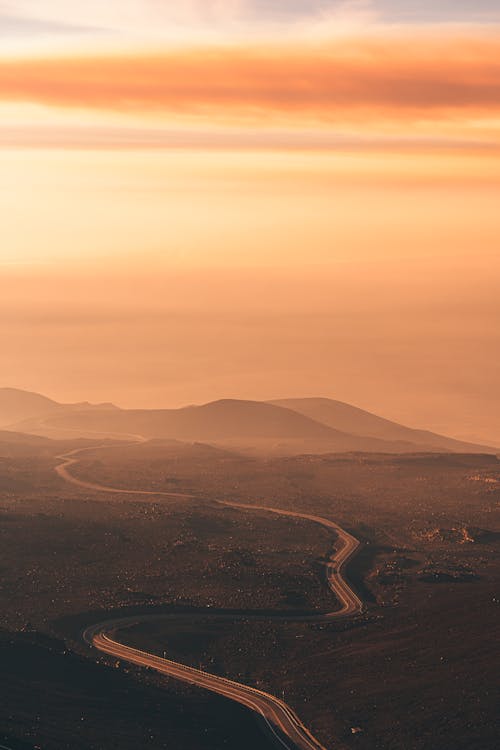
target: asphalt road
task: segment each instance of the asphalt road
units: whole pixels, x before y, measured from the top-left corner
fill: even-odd
[[[287,750],[326,750],[324,746],[314,737],[296,714],[285,702],[274,696],[249,686],[215,675],[130,647],[116,640],[115,631],[152,618],[148,616],[109,621],[88,628],[84,635],[87,642],[99,650],[118,659],[153,669],[159,673],[222,695],[249,708],[265,721],[278,746]],[[326,566],[326,573],[328,584],[340,603],[340,609],[322,615],[302,616],[301,620],[329,620],[356,615],[363,611],[363,603],[351,588],[343,575],[348,562],[360,547],[359,541],[333,521],[318,516],[269,507],[218,501],[220,505],[252,512],[259,511],[303,519],[323,526],[334,532],[337,542],[341,543],[332,554]],[[69,473],[69,468],[79,462],[78,455],[93,448],[77,449],[60,457],[61,463],[56,468],[57,474],[66,481],[81,487],[100,492],[177,497],[195,497],[188,494],[118,489],[80,480]]]
[[[96,450],[95,446],[75,450],[58,457],[63,462],[54,468],[56,473],[64,480],[74,485],[87,489],[110,494],[145,495],[159,495],[172,497],[189,498],[195,497],[189,494],[165,492],[149,492],[138,490],[131,490],[116,488],[105,486],[79,479],[71,474],[68,470],[71,466],[78,463],[79,459],[75,457],[85,452]],[[106,445],[105,448],[115,447]]]
[[[332,618],[338,618],[361,613],[363,609],[363,602],[350,587],[343,575],[346,565],[360,547],[360,542],[354,537],[333,521],[314,515],[263,506],[218,501],[218,503],[225,506],[253,511],[264,511],[288,517],[300,518],[321,525],[334,532],[338,540],[342,542],[342,546],[331,555],[326,567],[328,585],[341,604],[341,609],[334,611],[325,616]]]

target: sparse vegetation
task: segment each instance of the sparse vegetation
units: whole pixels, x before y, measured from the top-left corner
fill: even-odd
[[[388,750],[411,747],[433,750],[436,732],[442,748],[493,747],[485,718],[492,709],[490,694],[479,691],[491,663],[488,654],[481,651],[485,625],[475,617],[478,605],[490,623],[495,613],[494,587],[498,579],[498,542],[494,513],[498,498],[495,482],[470,481],[470,476],[497,479],[500,473],[494,458],[473,457],[307,456],[267,459],[249,458],[199,445],[153,443],[87,452],[74,472],[110,486],[194,492],[195,499],[107,495],[63,484],[54,474],[55,453],[33,443],[30,456],[5,457],[0,464],[1,500],[0,597],[7,661],[9,648],[43,650],[45,660],[71,658],[37,640],[46,636],[64,638],[71,650],[83,653],[79,632],[90,620],[123,611],[185,612],[181,618],[126,631],[125,637],[145,648],[254,684],[287,697],[328,746],[334,739],[347,745]],[[221,506],[213,501],[229,499],[312,512],[340,521],[366,543],[348,574],[370,604],[367,616],[358,623],[288,624],[264,617],[233,622],[212,617],[218,611],[325,611],[333,606],[321,572],[333,540],[327,531],[305,521]],[[155,701],[185,700],[198,712],[191,695],[181,686],[163,680],[123,666],[138,695],[157,690]],[[18,715],[11,699],[2,718],[14,738],[26,742],[33,736],[33,717]],[[41,721],[38,729],[43,748],[55,748],[53,732]],[[74,689],[84,662],[73,661],[69,671]],[[210,748],[219,736],[213,726],[199,746]],[[99,720],[88,708],[89,739]],[[161,730],[146,746],[164,747]],[[472,660],[462,648],[477,639]],[[181,726],[170,730],[187,747]],[[217,712],[224,717],[226,703],[217,703]],[[418,710],[411,710],[412,697],[418,696]],[[459,674],[468,673],[467,688]]]

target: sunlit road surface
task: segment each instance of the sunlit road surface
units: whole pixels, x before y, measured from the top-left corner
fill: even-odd
[[[179,680],[211,691],[243,705],[252,710],[264,720],[279,746],[288,750],[326,750],[322,744],[314,737],[296,714],[285,702],[274,696],[249,686],[127,646],[115,640],[112,633],[126,621],[110,621],[86,630],[86,637],[95,648],[118,659],[151,669]],[[301,616],[300,620],[330,620],[362,613],[363,603],[351,588],[343,576],[344,568],[360,546],[359,541],[334,522],[318,516],[264,506],[218,501],[220,505],[247,511],[262,511],[311,521],[334,531],[339,544],[326,565],[328,585],[340,603],[340,609],[323,615]],[[142,495],[189,497],[194,496],[175,493],[116,489],[77,479],[67,469],[78,462],[77,455],[92,448],[77,450],[59,457],[63,461],[56,469],[57,474],[64,480],[81,487],[103,492]],[[134,622],[139,623],[141,618],[137,617]]]
[[[194,497],[188,494],[168,492],[147,492],[139,490],[131,490],[115,488],[86,481],[78,478],[71,474],[68,470],[71,466],[79,463],[77,456],[87,451],[97,450],[95,446],[75,450],[58,457],[64,462],[55,467],[56,473],[63,479],[68,482],[79,487],[109,494],[146,495],[159,495],[171,497],[188,498]],[[108,446],[102,446],[107,448]]]
[[[119,659],[139,665],[150,667],[158,672],[222,695],[247,707],[262,717],[278,743],[283,747],[288,749],[303,748],[309,750],[324,750],[322,745],[312,736],[294,712],[282,701],[277,698],[257,689],[168,660],[118,643],[105,633],[99,633],[93,637],[93,645],[100,650]]]
[[[218,501],[220,505],[254,511],[264,511],[285,516],[303,519],[316,523],[334,531],[337,537],[338,541],[342,543],[339,549],[332,554],[326,566],[326,572],[329,587],[338,599],[341,605],[340,609],[325,615],[329,618],[338,618],[361,613],[363,609],[363,604],[361,600],[350,587],[342,574],[348,562],[360,547],[360,542],[354,537],[334,522],[318,516],[263,506]]]

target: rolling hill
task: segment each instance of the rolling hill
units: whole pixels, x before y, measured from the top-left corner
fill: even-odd
[[[13,458],[39,455],[54,448],[55,444],[49,439],[44,437],[10,431],[0,430],[0,458]]]
[[[113,404],[93,404],[86,402],[75,404],[62,404],[40,394],[26,391],[20,389],[4,387],[0,389],[0,429],[8,428],[27,421],[42,420],[59,413],[79,411],[102,411],[118,410]]]
[[[420,450],[431,451],[470,452],[484,452],[492,449],[485,446],[460,441],[428,431],[413,429],[379,416],[346,403],[326,398],[299,398],[295,399],[278,399],[269,403],[291,409],[310,418],[345,432],[388,441],[400,441],[418,445]]]
[[[200,406],[191,406],[178,409],[150,410],[127,410],[95,411],[75,409],[54,412],[46,422],[51,429],[74,430],[91,433],[139,434],[149,438],[167,438],[192,441],[247,439],[278,439],[282,438],[326,440],[338,438],[342,433],[293,411],[261,402],[229,400],[221,400]],[[30,428],[30,419],[23,423],[23,428]]]
[[[343,452],[410,453],[426,451],[488,452],[489,448],[464,443],[423,431],[413,430],[344,404],[326,399],[302,399],[272,402],[225,399],[198,406],[192,406],[176,409],[142,410],[119,409],[111,405],[94,406],[87,404],[65,405],[41,402],[47,410],[42,418],[38,415],[11,425],[11,429],[59,438],[80,436],[91,437],[99,436],[116,437],[142,436],[148,439],[171,439],[190,442],[204,442],[233,448],[269,451],[281,454]]]
[[[51,399],[36,393],[29,392],[13,388],[0,388],[0,428],[6,427],[21,421],[43,415],[52,413],[60,408],[59,404]]]

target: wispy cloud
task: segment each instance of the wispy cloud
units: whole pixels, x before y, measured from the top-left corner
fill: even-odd
[[[373,5],[379,13],[381,20],[390,22],[413,23],[500,23],[500,5],[498,0],[438,0],[417,0],[373,0]]]
[[[67,35],[100,33],[104,30],[91,27],[81,26],[75,26],[55,22],[36,19],[28,19],[20,17],[0,15],[0,37],[37,37],[41,35]]]
[[[333,122],[343,113],[365,118],[368,111],[376,118],[440,117],[453,112],[496,113],[500,110],[500,38],[493,35],[465,35],[444,39],[432,35],[407,38],[401,35],[337,40],[329,44],[220,47],[207,47],[154,55],[125,55],[55,59],[3,60],[0,64],[0,100],[30,102],[59,107],[83,107],[105,111],[144,112],[171,112],[215,117],[257,119],[265,112],[298,120],[315,118]]]
[[[69,19],[44,14],[44,3],[39,4],[39,8],[33,7],[31,12],[28,4],[15,2],[7,4],[0,2],[0,38],[37,37],[41,36],[87,34],[98,33],[104,30],[92,24],[88,25],[84,23],[74,23]]]
[[[326,23],[340,28],[373,19],[377,14],[372,0],[179,0],[174,3],[166,3],[161,0],[110,0],[104,3],[100,0],[88,0],[84,3],[75,4],[62,0],[14,0],[7,5],[0,3],[0,25],[3,37],[31,36],[35,37],[41,33],[72,34],[79,30],[108,29],[130,39],[147,37],[182,40],[193,36],[213,38],[230,38],[271,33],[278,27],[282,33],[301,25],[305,32],[308,27]]]
[[[278,18],[282,19],[308,16],[338,11],[357,10],[362,7],[374,6],[374,0],[178,0],[174,3],[166,3],[161,0],[110,0],[106,3],[96,0],[90,0],[76,7],[62,0],[14,0],[8,4],[0,3],[0,13],[4,8],[6,15],[14,15],[26,18],[45,18],[60,19],[66,23],[73,19],[75,23],[101,24],[103,18],[107,20],[114,17],[117,23],[141,18],[146,22],[156,19],[187,22],[222,21],[226,19],[254,19]],[[117,9],[122,9],[123,14],[117,17]]]
[[[0,127],[0,148],[87,149],[95,150],[130,149],[205,149],[230,150],[331,151],[412,152],[453,151],[481,154],[500,154],[500,141],[475,138],[404,135],[358,135],[351,133],[299,129],[237,128],[186,128],[182,129],[127,127],[81,127],[69,126],[32,126]]]
[[[254,27],[266,28],[271,24],[280,24],[284,29],[287,25],[306,24],[318,20],[335,24],[362,22],[394,23],[473,22],[491,23],[500,22],[500,8],[497,0],[418,0],[304,0],[178,0],[172,3],[160,0],[87,0],[83,3],[71,3],[66,0],[12,0],[8,3],[0,3],[0,25],[2,36],[19,34],[56,33],[73,33],[75,29],[91,29],[108,28],[123,32],[159,34],[180,26],[217,32],[241,24],[248,32]]]

